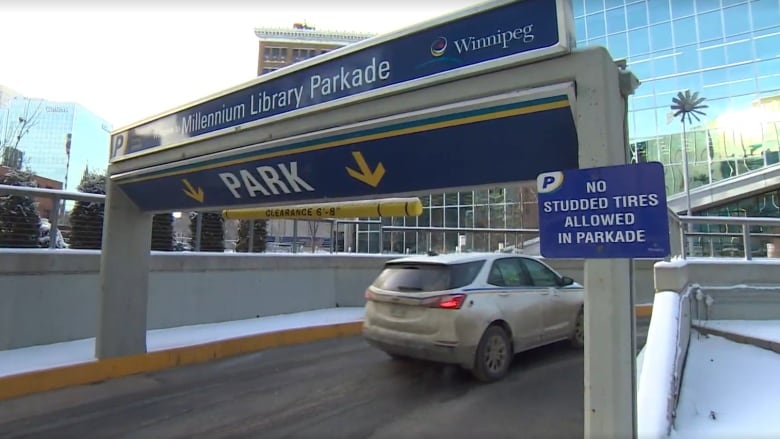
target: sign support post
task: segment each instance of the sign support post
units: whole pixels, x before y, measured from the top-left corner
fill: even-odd
[[[585,438],[636,438],[636,403],[633,299],[630,274],[631,265],[628,256],[603,259],[586,257],[584,266],[586,295],[584,308],[585,324],[584,406]],[[579,169],[584,169],[628,163],[625,137],[626,99],[639,84],[631,73],[619,69],[605,50],[593,52],[587,62],[583,63],[577,74],[577,100],[575,112],[579,145]],[[542,253],[545,257],[544,239],[558,239],[540,230],[542,241]],[[544,194],[539,191],[540,215],[544,212],[543,205]],[[579,250],[579,246],[573,242],[560,248]],[[565,184],[567,178],[562,178],[560,183]],[[540,224],[545,225],[545,219],[540,219]]]
[[[141,211],[111,179],[106,179],[106,203],[101,256],[100,292],[98,328],[95,346],[95,356],[99,359],[146,353],[147,310],[152,222],[152,214]]]

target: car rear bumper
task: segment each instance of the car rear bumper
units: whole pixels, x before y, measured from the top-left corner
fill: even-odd
[[[372,346],[388,353],[403,356],[442,363],[456,364],[468,369],[473,368],[473,362],[475,346],[465,346],[442,342],[438,343],[418,335],[405,333],[364,325],[363,330],[363,335],[366,341]]]

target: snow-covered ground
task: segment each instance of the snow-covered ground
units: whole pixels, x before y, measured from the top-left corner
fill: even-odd
[[[319,310],[236,321],[153,330],[147,332],[147,349],[149,352],[201,344],[250,335],[274,332],[289,329],[363,321],[363,307],[346,307]],[[0,351],[0,377],[26,372],[95,361],[94,352],[94,338],[9,350]]]
[[[734,342],[718,336],[704,336],[693,330],[691,337],[674,426],[671,438],[780,438],[780,354],[750,345]],[[780,340],[780,321],[709,321],[706,326],[739,334],[772,341]]]
[[[708,328],[745,336],[752,337],[776,343],[780,343],[780,322],[773,320],[710,320],[706,321],[694,321],[695,324]]]

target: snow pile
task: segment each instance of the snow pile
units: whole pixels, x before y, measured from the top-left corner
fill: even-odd
[[[364,313],[363,307],[345,307],[318,310],[235,321],[187,326],[147,331],[147,346],[149,352],[201,344],[251,335],[275,332],[284,330],[362,321]],[[96,361],[94,356],[95,338],[89,338],[80,340],[8,350],[0,350],[0,377],[27,372]]]
[[[780,355],[751,345],[732,342],[721,337],[699,335],[694,333],[691,337],[689,350],[672,438],[780,438],[780,379],[778,375],[780,368]]]
[[[645,346],[643,350],[641,372],[638,372],[637,411],[637,424],[638,438],[659,438],[667,436],[671,422],[671,408],[674,403],[674,392],[681,353],[679,346],[680,340],[681,295],[676,292],[670,291],[655,293],[653,312]]]

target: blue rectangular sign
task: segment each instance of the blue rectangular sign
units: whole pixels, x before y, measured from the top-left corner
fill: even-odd
[[[482,63],[486,61],[515,56],[528,58],[549,53],[551,49],[568,49],[568,42],[560,40],[565,31],[559,12],[563,0],[524,0],[505,4],[429,28],[401,35],[386,41],[379,38],[377,43],[353,50],[349,47],[333,53],[333,57],[303,68],[293,66],[242,88],[113,134],[111,142],[111,159],[176,144],[210,133],[316,105]]]
[[[666,193],[663,167],[660,162],[645,163],[542,173],[537,178],[540,233],[540,248],[542,256],[552,258],[662,258],[670,253],[670,243]]]
[[[578,147],[576,130],[568,96],[565,94],[436,116],[343,134],[335,134],[308,141],[190,163],[183,163],[151,173],[117,180],[126,194],[144,211],[203,210],[288,202],[335,201],[339,199],[376,197],[393,194],[414,193],[440,189],[533,180],[540,172],[578,167]]]

